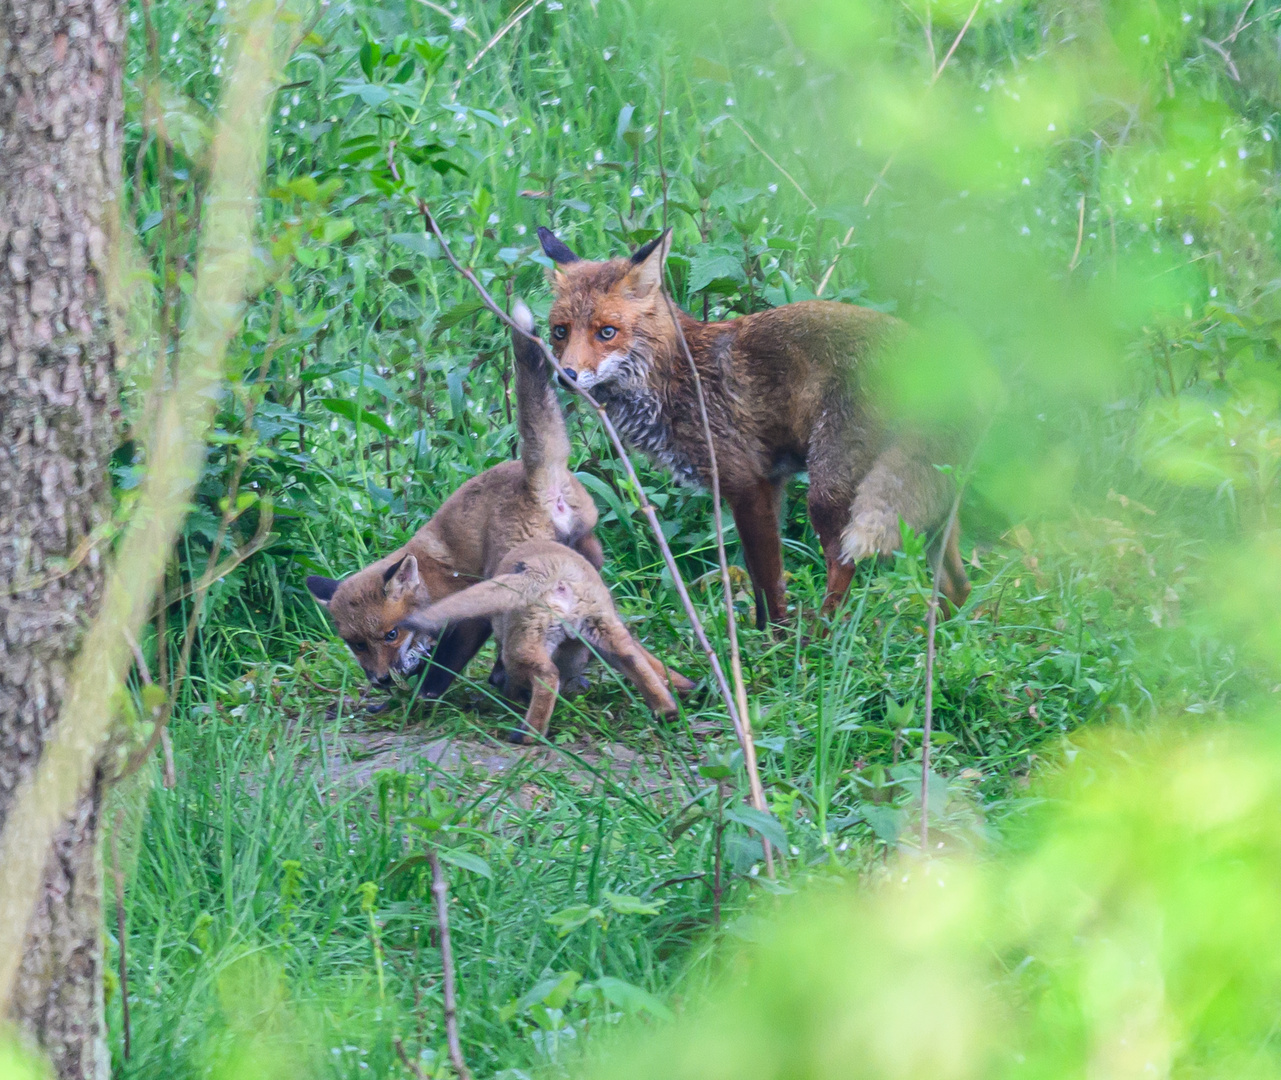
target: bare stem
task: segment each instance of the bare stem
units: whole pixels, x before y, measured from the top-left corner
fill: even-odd
[[[454,1069],[460,1080],[470,1080],[471,1075],[463,1057],[458,1029],[455,976],[448,916],[448,883],[435,848],[429,845],[426,853],[432,876],[432,891],[436,907],[443,972],[444,1013],[449,1055]]]
[[[750,726],[750,714],[742,670],[731,581],[724,538],[718,463],[700,375],[680,323],[676,307],[666,292],[664,283],[663,298],[694,383],[704,436],[709,458],[712,505],[717,551],[726,611],[731,673],[736,704],[741,723],[737,731],[749,780],[749,786],[753,807],[760,812],[768,813],[760,778]],[[662,182],[664,225],[666,231],[668,183],[662,153],[663,117],[660,109],[657,139],[657,152]],[[776,877],[770,841],[762,835],[761,839],[768,877]],[[666,85],[664,72],[663,99],[665,105]]]

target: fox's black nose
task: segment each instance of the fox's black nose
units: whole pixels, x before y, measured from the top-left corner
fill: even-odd
[[[372,672],[367,671],[366,673],[371,683],[379,687],[385,687],[391,685],[393,681],[390,673],[379,676]]]
[[[575,369],[564,367],[562,370],[567,378],[572,381],[577,381],[578,375]]]

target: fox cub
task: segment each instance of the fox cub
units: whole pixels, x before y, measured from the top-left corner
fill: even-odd
[[[867,395],[868,369],[901,332],[902,324],[886,314],[840,302],[804,301],[722,322],[702,323],[672,305],[661,288],[670,230],[624,259],[584,261],[546,229],[538,230],[542,246],[554,263],[551,344],[565,372],[600,401],[624,438],[685,483],[708,483],[711,466],[694,383],[675,328],[678,322],[700,376],[722,489],[730,506],[756,593],[758,625],[786,618],[780,527],[782,487],[788,474],[809,470],[809,516],[821,543],[828,571],[824,611],[832,611],[846,594],[857,559],[892,553],[901,546],[901,523],[936,534],[930,554],[944,593],[958,607],[970,592],[954,526],[945,545],[938,539],[954,498],[953,482],[933,466],[948,454],[941,434],[894,431]]]
[[[435,697],[442,693],[489,637],[490,627],[487,618],[457,621],[437,644],[398,626],[406,615],[493,575],[510,549],[527,540],[556,540],[572,546],[595,567],[603,565],[603,551],[593,532],[599,514],[589,494],[568,468],[569,440],[546,360],[539,347],[514,331],[520,460],[497,465],[463,483],[403,547],[341,581],[319,576],[307,577],[307,585],[315,599],[329,610],[339,633],[352,650],[370,681],[383,687],[391,682],[393,671],[408,677],[418,671],[435,644],[434,665],[423,682],[422,694]],[[512,318],[531,332],[534,319],[526,306],[518,301]]]
[[[633,638],[618,616],[608,589],[591,563],[576,551],[554,542],[536,539],[510,549],[493,577],[402,618],[398,628],[418,640],[429,640],[459,622],[491,621],[499,644],[507,696],[529,702],[523,730],[512,733],[513,742],[525,741],[525,734],[545,736],[560,686],[580,677],[594,651],[629,678],[654,713],[672,717],[678,710],[669,686],[681,695],[690,692],[695,684],[651,655]]]

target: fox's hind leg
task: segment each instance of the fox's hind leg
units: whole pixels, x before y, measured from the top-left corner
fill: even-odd
[[[854,572],[854,565],[843,561],[841,551],[842,531],[849,519],[849,500],[834,501],[824,493],[817,492],[811,487],[808,505],[811,523],[819,539],[826,565],[826,590],[821,612],[826,615],[832,614],[840,605],[848,591]]]
[[[678,695],[684,697],[694,690],[697,684],[677,671],[666,665],[637,642],[637,646],[646,661],[661,681]]]
[[[614,618],[604,622],[589,638],[606,661],[623,672],[636,687],[652,711],[667,718],[676,715],[677,707],[664,679],[660,677],[653,664],[658,663],[632,637],[620,620]]]
[[[530,688],[530,702],[524,720],[523,729],[512,731],[511,740],[517,743],[530,741],[529,735],[542,737],[546,734],[559,690],[560,678],[558,668],[540,642],[537,647],[510,651],[504,647],[504,661],[509,691],[513,688]]]
[[[942,543],[941,531],[949,515],[954,491],[951,479],[933,466],[925,453],[910,453],[901,445],[893,445],[884,451],[858,485],[850,512],[850,518],[841,536],[841,557],[849,564],[871,556],[891,556],[902,544],[902,522],[917,531],[940,530],[930,550],[930,563],[936,573],[941,573],[940,590],[958,607],[970,590],[959,555],[959,526],[953,521],[946,544]]]
[[[940,590],[954,608],[958,609],[963,605],[971,590],[959,548],[959,523],[951,520],[950,527],[945,523],[944,528],[947,532],[945,544],[942,535],[935,538],[929,553],[933,572],[939,576]]]

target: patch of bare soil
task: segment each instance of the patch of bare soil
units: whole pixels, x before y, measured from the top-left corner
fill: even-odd
[[[402,730],[370,729],[343,731],[326,735],[311,764],[325,789],[333,793],[368,787],[375,773],[386,770],[420,774],[433,772],[496,781],[517,771],[521,774],[509,788],[517,802],[526,803],[531,785],[541,777],[587,789],[603,781],[664,802],[681,797],[684,785],[670,774],[660,754],[643,754],[621,743],[580,740],[561,746],[521,746],[482,737],[441,735],[438,730],[419,725]]]

